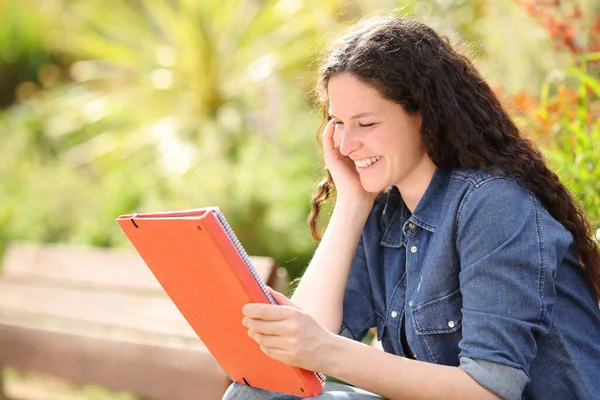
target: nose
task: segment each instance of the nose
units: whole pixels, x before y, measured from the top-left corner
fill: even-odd
[[[342,128],[339,133],[335,132],[341,137],[339,150],[342,155],[347,156],[360,148],[362,144],[355,130],[348,128]]]

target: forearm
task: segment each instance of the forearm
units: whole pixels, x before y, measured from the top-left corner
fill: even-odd
[[[338,202],[335,207],[331,218],[322,240],[291,299],[298,306],[310,314],[317,322],[330,331],[337,334],[340,330],[342,317],[343,299],[349,272],[360,236],[372,204],[357,201],[355,202]]]
[[[413,360],[387,353],[355,341],[339,336],[332,339],[331,352],[328,364],[322,370],[325,374],[333,376],[346,382],[379,395],[390,400],[409,399],[414,400],[437,399],[487,399],[496,400],[501,399],[479,384],[466,373],[457,367],[445,366]]]

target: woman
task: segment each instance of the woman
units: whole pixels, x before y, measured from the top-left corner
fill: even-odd
[[[582,211],[531,143],[521,136],[488,85],[469,61],[423,23],[391,17],[366,21],[355,27],[338,42],[320,70],[320,87],[324,109],[330,116],[322,138],[328,176],[314,196],[310,225],[314,236],[320,205],[334,188],[337,200],[327,230],[291,301],[276,293],[279,306],[246,304],[243,323],[266,354],[285,363],[334,376],[366,391],[328,386],[318,399],[496,399],[600,399],[600,254]],[[225,395],[226,399],[291,399],[295,397],[233,384]],[[358,342],[375,326],[385,352]]]

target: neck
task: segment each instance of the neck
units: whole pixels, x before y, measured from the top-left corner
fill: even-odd
[[[397,185],[403,200],[410,212],[414,212],[415,209],[426,191],[437,168],[433,162],[427,157],[426,157],[420,165],[402,182]]]

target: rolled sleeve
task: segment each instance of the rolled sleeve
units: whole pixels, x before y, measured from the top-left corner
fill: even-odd
[[[521,400],[523,392],[530,380],[526,373],[520,369],[501,364],[483,360],[474,360],[467,357],[461,357],[459,368],[463,370],[482,386],[486,388],[504,400]]]
[[[511,179],[495,178],[473,188],[466,198],[459,214],[457,229],[457,246],[461,263],[460,284],[463,301],[463,315],[462,338],[459,343],[461,367],[478,382],[503,398],[520,399],[523,391],[529,380],[529,367],[537,352],[537,338],[547,333],[549,326],[549,315],[555,300],[554,274],[557,263],[557,246],[546,242],[540,218],[551,218],[541,207],[534,196]]]
[[[374,327],[376,323],[372,296],[370,282],[365,255],[362,236],[361,236],[350,270],[343,301],[343,314],[340,335],[359,341],[363,340],[367,333],[369,328]]]

